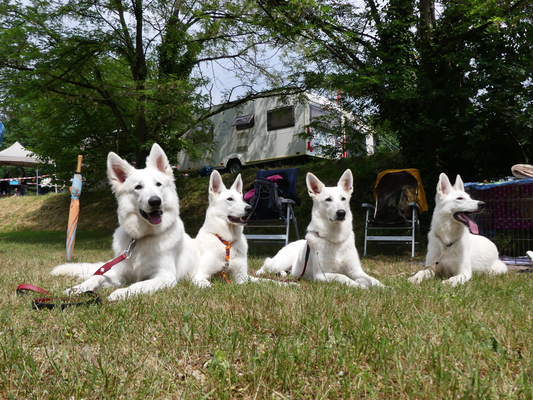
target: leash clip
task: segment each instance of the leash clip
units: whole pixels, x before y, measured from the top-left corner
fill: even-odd
[[[131,239],[131,240],[127,249],[128,250],[125,250],[123,254],[127,257],[125,258],[130,258],[132,253],[135,246],[135,239]]]

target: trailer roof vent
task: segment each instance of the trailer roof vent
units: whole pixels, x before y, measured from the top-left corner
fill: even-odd
[[[254,125],[254,114],[247,114],[249,115],[245,115],[236,117],[231,125],[236,127],[236,130],[240,130],[252,128]]]

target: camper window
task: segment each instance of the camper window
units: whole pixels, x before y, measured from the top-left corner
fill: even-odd
[[[236,130],[242,130],[252,128],[254,125],[254,114],[250,114],[248,115],[240,116],[236,117],[231,125],[236,127]]]
[[[319,106],[312,104],[311,104],[309,108],[310,108],[310,117],[311,121],[318,117],[321,117],[326,116],[331,114],[331,112],[324,106]]]
[[[288,106],[267,111],[267,131],[285,128],[295,126],[295,119],[294,106]]]

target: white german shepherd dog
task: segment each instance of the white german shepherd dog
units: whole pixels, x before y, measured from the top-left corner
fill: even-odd
[[[336,187],[326,187],[313,173],[308,173],[306,177],[308,192],[313,201],[312,216],[305,239],[294,242],[282,248],[274,258],[267,258],[262,267],[256,274],[261,274],[266,272],[275,273],[290,271],[293,276],[297,277],[304,276],[316,281],[336,281],[359,288],[367,288],[373,286],[383,286],[378,280],[366,274],[362,269],[356,248],[352,222],[352,215],[349,204],[353,188],[353,175],[348,168],[341,177]]]
[[[154,144],[146,161],[146,168],[138,170],[112,152],[108,154],[107,167],[108,177],[118,203],[118,216],[119,226],[113,235],[113,248],[116,258],[131,247],[130,257],[115,265],[103,275],[93,275],[104,263],[63,264],[54,268],[51,273],[55,275],[72,275],[87,280],[67,291],[71,292],[94,291],[102,287],[112,286],[119,287],[130,284],[130,286],[116,290],[109,295],[109,300],[121,299],[136,294],[153,292],[162,288],[174,286],[179,281],[190,280],[195,276],[200,255],[194,242],[185,232],[183,224],[179,216],[179,201],[170,164],[160,145]]]
[[[237,284],[258,280],[248,275],[247,257],[248,245],[243,232],[243,228],[253,210],[251,206],[243,201],[243,184],[240,173],[231,187],[227,190],[219,173],[216,169],[210,176],[209,189],[209,206],[206,212],[205,222],[194,241],[201,256],[197,273],[192,282],[201,287],[206,287],[210,285],[209,279],[214,276],[223,276],[225,280],[230,276],[234,278]]]
[[[433,215],[429,234],[428,249],[425,263],[426,269],[419,271],[408,280],[412,283],[417,284],[434,276],[448,278],[442,282],[454,286],[467,282],[471,279],[473,272],[481,273],[502,274],[507,272],[507,266],[498,259],[498,251],[494,243],[482,236],[478,235],[479,231],[477,225],[468,214],[481,212],[485,207],[485,203],[471,199],[465,191],[461,177],[457,174],[456,183],[452,186],[447,176],[442,172],[437,186],[436,205]]]

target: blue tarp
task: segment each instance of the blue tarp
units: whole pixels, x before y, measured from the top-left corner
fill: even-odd
[[[477,190],[484,190],[493,188],[498,187],[512,185],[533,184],[533,179],[511,179],[509,180],[504,180],[496,182],[489,182],[485,183],[481,182],[466,183],[464,184],[465,188],[471,188]]]

